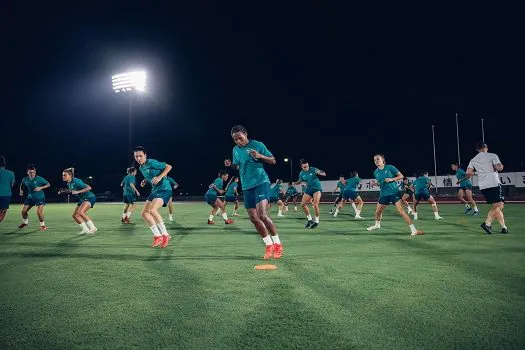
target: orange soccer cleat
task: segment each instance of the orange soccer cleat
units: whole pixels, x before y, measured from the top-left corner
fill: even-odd
[[[271,245],[266,245],[265,255],[264,255],[263,259],[267,260],[271,258],[274,252],[274,246],[273,244]]]
[[[152,248],[155,247],[156,247],[162,243],[163,243],[163,239],[162,236],[154,236],[153,238],[153,242],[151,246]]]
[[[282,244],[273,244],[274,254],[273,252],[273,256],[276,260],[277,259],[281,258],[283,250],[283,248]]]
[[[234,222],[234,220],[230,219],[228,219],[224,221],[226,225],[227,224],[233,224]]]
[[[40,231],[45,231],[49,228],[47,226],[40,226]]]
[[[213,225],[216,223],[214,221],[208,220],[207,224],[209,225]]]
[[[163,235],[162,237],[162,241],[161,248],[166,248],[168,245],[171,238],[171,236],[169,235]]]

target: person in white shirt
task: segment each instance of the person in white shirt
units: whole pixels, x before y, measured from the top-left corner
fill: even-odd
[[[508,230],[506,226],[503,212],[504,204],[504,198],[502,189],[499,178],[498,172],[503,170],[503,166],[497,154],[488,152],[488,146],[483,142],[477,145],[476,150],[479,152],[470,162],[467,169],[467,176],[472,177],[476,171],[478,178],[478,185],[488,204],[493,205],[488,213],[486,220],[481,226],[484,231],[488,234],[492,234],[492,229],[491,224],[495,218],[500,224],[502,228],[501,233],[507,234]]]

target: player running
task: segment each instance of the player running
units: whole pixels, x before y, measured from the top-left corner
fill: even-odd
[[[209,188],[205,195],[205,200],[212,208],[208,221],[208,225],[212,225],[216,223],[213,220],[218,209],[221,209],[223,217],[225,224],[231,224],[235,222],[228,218],[224,203],[218,197],[219,194],[223,194],[225,191],[222,189],[225,181],[227,181],[229,175],[227,171],[223,170],[218,174],[219,178],[215,179],[213,183],[209,185]]]
[[[143,147],[137,146],[134,151],[134,156],[135,160],[139,165],[139,169],[145,179],[140,183],[142,188],[148,183],[152,186],[151,192],[146,201],[141,214],[144,220],[152,232],[153,236],[153,241],[150,247],[156,247],[160,245],[160,248],[166,248],[171,238],[167,230],[162,217],[158,210],[162,207],[165,207],[172,195],[171,187],[166,178],[167,174],[171,171],[172,166],[167,163],[148,158],[146,151]]]
[[[284,204],[285,204],[285,212],[289,211],[288,210],[288,201],[293,200],[294,207],[294,211],[297,212],[297,200],[299,196],[299,194],[296,188],[294,187],[293,182],[289,182],[288,185],[287,192],[286,190],[285,196],[286,196]]]
[[[285,207],[283,202],[280,198],[280,197],[282,193],[282,180],[278,179],[277,179],[275,184],[270,190],[270,200],[269,198],[270,205],[268,206],[268,210],[271,206],[271,204],[275,203],[279,206],[278,213],[277,217],[284,217],[283,213],[284,207]]]
[[[498,172],[503,170],[503,166],[497,154],[488,152],[488,146],[483,142],[478,144],[476,148],[479,153],[470,162],[467,169],[467,175],[471,178],[476,170],[478,177],[478,184],[480,189],[488,204],[493,205],[487,214],[486,221],[480,227],[488,234],[492,234],[492,223],[495,218],[499,222],[502,228],[501,233],[508,234],[508,229],[506,225],[503,212],[504,206],[504,198]]]
[[[235,203],[232,215],[235,216],[240,216],[238,213],[238,208],[239,204],[238,197],[239,193],[238,192],[238,188],[239,178],[237,177],[233,177],[232,181],[228,184],[226,189],[225,196],[225,201],[224,205],[225,211],[226,213],[226,207],[227,203]]]
[[[465,215],[472,211],[472,215],[478,215],[479,211],[476,203],[473,198],[473,187],[472,183],[464,170],[460,168],[459,163],[454,163],[451,165],[451,169],[456,172],[457,181],[456,184],[460,186],[458,193],[458,197],[460,201],[466,206]],[[465,194],[468,201],[464,199]]]
[[[272,257],[276,259],[281,258],[283,251],[283,247],[281,242],[275,225],[267,213],[267,209],[270,192],[270,181],[264,169],[264,163],[275,165],[276,161],[272,154],[262,142],[248,139],[248,134],[246,129],[240,125],[236,125],[231,130],[231,135],[236,145],[233,150],[233,161],[226,159],[223,164],[235,170],[239,170],[244,196],[244,205],[248,212],[251,221],[262,238],[266,246],[264,259],[268,259]]]
[[[40,176],[37,176],[35,165],[29,165],[27,169],[27,176],[22,179],[19,190],[20,197],[24,195],[24,186],[27,190],[27,197],[24,203],[21,214],[22,216],[22,223],[18,226],[19,230],[29,225],[28,212],[35,205],[37,209],[37,214],[40,224],[40,230],[43,231],[47,230],[44,219],[44,207],[46,203],[43,190],[49,188],[50,186],[49,182]]]
[[[330,210],[329,214],[332,215],[336,210],[337,207],[338,209],[338,204],[342,201],[343,195],[344,190],[346,186],[346,182],[344,176],[340,174],[339,180],[336,184],[336,186],[332,192],[332,195],[336,195],[335,194],[339,189],[339,193],[335,200],[331,209]]]
[[[308,220],[304,228],[316,228],[319,224],[319,205],[322,189],[321,184],[319,180],[319,176],[326,176],[325,172],[314,167],[310,167],[308,162],[304,159],[300,159],[301,169],[299,176],[299,180],[293,184],[296,185],[305,182],[307,187],[303,196],[301,204]],[[308,205],[312,201],[315,217],[315,221],[313,220],[309,210]]]
[[[402,182],[400,184],[400,190],[402,194],[401,201],[402,199],[403,204],[407,206],[408,215],[409,214],[411,214],[413,210],[407,200],[407,199],[412,198],[412,201],[415,202],[414,192],[412,186],[412,182],[406,177],[404,177]]]
[[[173,199],[174,195],[172,195],[169,200],[167,205],[169,214],[169,218],[168,218],[170,222],[173,222]],[[173,191],[177,189],[179,186],[179,184],[172,178],[168,176],[166,178],[170,185]]]
[[[6,165],[6,160],[4,156],[0,156],[0,223],[4,220],[6,214],[9,207],[12,195],[12,189],[14,185],[15,181],[15,177],[13,172],[5,169]]]
[[[63,170],[62,175],[62,179],[67,183],[68,189],[59,190],[59,194],[69,194],[77,196],[79,200],[72,216],[74,220],[81,228],[81,230],[78,234],[82,235],[84,234],[91,235],[98,231],[92,220],[86,213],[96,204],[96,196],[91,192],[92,188],[80,179],[74,177],[74,168],[68,168]]]
[[[136,178],[137,170],[135,167],[127,168],[127,175],[123,179],[121,183],[121,187],[123,187],[123,200],[125,204],[124,207],[121,220],[122,223],[130,223],[130,217],[136,206],[135,204],[138,196],[140,196],[140,194],[136,187]]]
[[[376,207],[375,216],[375,224],[372,226],[367,228],[367,231],[372,231],[378,229],[380,230],[382,214],[385,208],[390,204],[394,204],[398,212],[409,226],[412,235],[420,235],[424,233],[416,229],[415,225],[408,215],[404,211],[401,199],[399,196],[399,190],[396,181],[403,179],[403,175],[396,167],[386,164],[384,155],[380,154],[374,155],[374,162],[377,168],[374,172],[374,176],[380,189],[380,196]]]
[[[421,172],[416,179],[412,184],[412,188],[415,193],[415,199],[413,213],[414,220],[418,220],[417,206],[422,200],[426,200],[431,204],[434,215],[436,220],[440,220],[443,219],[439,215],[436,201],[430,193],[431,181],[429,177],[427,172]]]
[[[360,216],[364,203],[362,199],[359,195],[357,191],[361,180],[358,175],[357,171],[352,171],[349,178],[345,180],[346,186],[343,192],[342,200],[339,204],[334,213],[334,217],[336,217],[347,201],[351,201],[354,205],[355,215],[355,219],[364,219]]]

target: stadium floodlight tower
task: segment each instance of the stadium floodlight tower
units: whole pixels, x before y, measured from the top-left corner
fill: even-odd
[[[130,155],[133,149],[132,142],[132,101],[134,96],[139,93],[144,93],[146,90],[146,72],[142,70],[135,71],[131,71],[117,74],[112,76],[112,85],[114,93],[121,95],[127,95],[129,103],[128,122],[128,149]]]

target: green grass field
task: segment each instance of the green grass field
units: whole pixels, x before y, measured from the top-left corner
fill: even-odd
[[[327,214],[328,206],[322,208],[321,225],[315,230],[303,228],[304,215],[292,212],[285,218],[275,218],[284,246],[284,254],[275,271],[256,271],[253,266],[263,263],[264,246],[243,211],[234,225],[206,225],[209,208],[204,203],[175,205],[176,223],[168,225],[173,238],[168,249],[150,249],[151,235],[136,211],[131,225],[120,224],[121,205],[98,204],[89,212],[100,231],[93,237],[78,236],[79,227],[70,218],[75,205],[47,205],[46,213],[47,232],[37,231],[36,213],[30,212],[31,226],[22,230],[15,229],[20,221],[19,206],[13,206],[0,228],[0,348],[106,349],[125,348],[223,348],[299,348],[303,349],[352,348],[525,348],[525,206],[509,204],[506,211],[510,234],[483,235],[479,227],[482,217],[465,217],[460,205],[441,205],[442,222],[435,221],[428,205],[421,206],[418,225],[427,235],[411,237],[408,228],[390,207],[385,214],[381,230],[370,233],[364,229],[372,224],[373,205],[364,206],[365,221],[355,221],[347,214],[352,210],[348,205],[336,220]],[[488,207],[481,205],[482,216]]]

